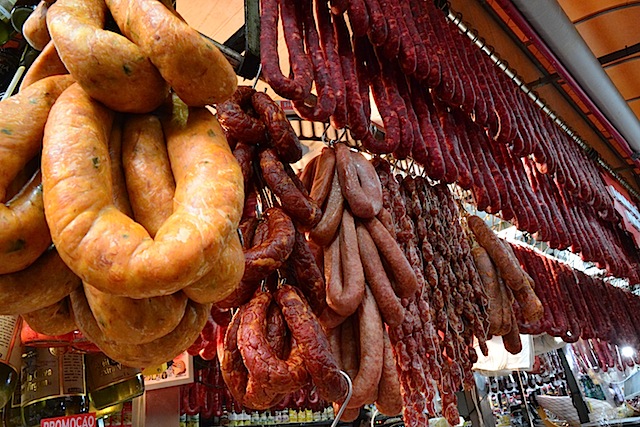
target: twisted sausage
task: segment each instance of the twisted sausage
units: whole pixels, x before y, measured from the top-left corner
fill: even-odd
[[[254,407],[261,406],[254,397],[261,394],[265,395],[264,403],[269,404],[276,394],[286,394],[297,390],[308,381],[308,373],[304,365],[300,352],[297,347],[292,348],[288,358],[284,360],[278,357],[275,350],[267,340],[267,317],[268,309],[272,300],[271,294],[266,292],[258,292],[247,305],[243,311],[238,332],[238,345],[249,374],[245,399],[251,399]],[[261,395],[259,401],[263,401]]]
[[[107,6],[104,0],[61,0],[52,5],[47,12],[47,24],[53,41],[62,61],[71,74],[91,96],[116,111],[135,112],[148,112],[158,107],[168,95],[168,88],[163,78],[140,47],[121,35],[103,29],[106,20]],[[148,17],[142,21],[149,22]]]
[[[311,199],[301,183],[297,185],[295,180],[300,181],[297,177],[288,173],[286,168],[272,149],[263,150],[259,155],[260,165],[263,177],[267,185],[280,200],[282,208],[291,218],[297,221],[305,227],[313,228],[320,220],[323,213],[315,201]]]
[[[216,111],[221,125],[225,131],[228,139],[253,145],[266,141],[266,128],[264,122],[253,116],[247,111],[251,105],[251,99],[255,90],[249,86],[238,86],[231,98],[221,103],[217,104]]]
[[[24,313],[20,316],[26,321],[30,328],[39,333],[52,336],[63,335],[71,332],[77,329],[76,323],[70,308],[70,300],[68,296],[49,306],[28,313]]]
[[[143,57],[148,57],[153,64],[183,102],[190,106],[200,107],[224,101],[233,94],[237,86],[237,77],[230,63],[215,45],[160,2],[153,0],[106,0],[109,10],[124,35],[139,47]]]
[[[101,290],[112,294],[141,298],[174,293],[205,275],[212,267],[229,239],[230,233],[235,233],[241,216],[244,196],[241,171],[214,116],[205,109],[190,109],[186,123],[180,123],[177,118],[165,126],[168,149],[176,183],[174,211],[152,240],[144,228],[123,214],[113,205],[110,190],[98,191],[94,189],[111,189],[108,154],[106,143],[113,113],[88,96],[79,85],[72,85],[58,100],[49,116],[45,132],[42,162],[45,209],[53,240],[64,261],[87,282]],[[79,191],[84,193],[82,198],[76,197]]]
[[[102,333],[88,305],[84,292],[80,289],[71,293],[71,303],[76,322],[83,335],[93,342],[109,357],[127,366],[140,367],[155,366],[172,359],[189,347],[197,338],[205,325],[211,308],[211,304],[200,304],[189,301],[183,317],[178,326],[166,336],[144,344],[122,344],[107,340]]]
[[[265,278],[270,274],[283,265],[289,257],[293,249],[295,241],[295,227],[291,220],[281,208],[277,207],[268,208],[264,214],[267,233],[264,239],[257,245],[249,249],[245,254],[245,271],[243,276],[243,280],[248,281],[257,281]]]
[[[345,398],[347,388],[347,382],[342,376],[336,361],[331,352],[330,346],[326,335],[309,306],[293,287],[284,284],[275,294],[275,299],[281,309],[286,322],[299,348],[307,370],[315,385],[321,398],[330,401],[339,401]]]

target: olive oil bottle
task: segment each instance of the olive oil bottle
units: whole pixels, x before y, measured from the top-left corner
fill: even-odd
[[[0,409],[10,401],[19,380],[20,365],[21,361],[19,355],[22,351],[20,339],[21,318],[18,316],[6,316],[0,316]]]
[[[21,402],[21,395],[20,384],[19,382],[10,402],[4,408],[2,416],[2,427],[24,427],[24,422],[22,417]]]
[[[87,382],[88,390],[91,402],[96,409],[103,409],[130,400],[143,394],[144,392],[144,380],[140,369],[128,367],[111,359],[103,353],[90,353],[85,356],[87,373]]]
[[[86,391],[86,386],[84,362],[84,355],[69,352],[63,347],[25,347],[22,358],[21,393],[23,419],[27,427],[39,427],[41,419],[58,417],[88,412],[89,406],[89,400]]]

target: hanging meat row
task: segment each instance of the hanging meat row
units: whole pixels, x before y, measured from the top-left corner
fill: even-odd
[[[597,167],[571,137],[565,133],[508,77],[429,1],[345,0],[328,1],[318,0],[262,0],[261,52],[264,78],[279,95],[292,100],[297,113],[307,120],[330,121],[337,128],[348,127],[366,150],[374,154],[391,153],[399,160],[410,156],[423,167],[430,178],[471,190],[478,208],[498,215],[554,247],[568,248],[617,276],[640,280],[637,251],[634,243],[622,228],[611,197]],[[280,71],[277,50],[277,22],[281,17],[292,73],[287,77]],[[385,134],[372,132],[370,98],[379,110]],[[314,81],[318,96],[315,105],[308,99]]]
[[[517,244],[512,244],[513,249],[521,264],[531,276],[536,284],[535,291],[544,306],[544,316],[540,321],[530,324],[520,321],[520,328],[522,332],[536,335],[545,332],[553,336],[560,337],[567,342],[576,342],[579,338],[596,340],[622,346],[640,347],[640,299],[630,292],[572,268],[566,264],[553,259],[533,249]]]

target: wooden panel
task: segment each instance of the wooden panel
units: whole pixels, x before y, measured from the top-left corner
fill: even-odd
[[[592,51],[596,57],[599,57],[639,42],[640,40],[638,29],[638,24],[640,21],[640,3],[637,7],[611,12],[605,14],[576,25],[578,31]]]
[[[640,96],[640,55],[633,60],[624,62],[623,62],[618,65],[607,67],[605,70],[620,92],[624,99],[631,99]]]

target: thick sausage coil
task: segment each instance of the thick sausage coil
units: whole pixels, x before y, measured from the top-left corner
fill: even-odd
[[[62,258],[81,278],[95,287],[111,294],[140,298],[174,293],[204,276],[213,266],[232,234],[236,232],[242,211],[244,198],[242,173],[215,118],[207,109],[188,109],[188,120],[181,122],[177,115],[164,127],[168,150],[176,184],[173,213],[162,225],[153,240],[143,227],[121,213],[113,204],[110,192],[95,189],[112,189],[107,144],[113,113],[88,96],[79,85],[73,85],[59,98],[49,116],[45,130],[42,159],[45,212],[53,240]],[[176,99],[174,107],[184,114],[187,108]],[[82,191],[85,197],[75,197]]]
[[[308,372],[316,387],[321,398],[330,401],[341,401],[346,397],[347,387],[347,382],[342,376],[336,361],[332,354],[328,339],[318,320],[307,303],[297,292],[295,288],[284,284],[275,294],[275,299],[281,309],[290,331],[298,346]]]
[[[141,47],[120,34],[103,29],[108,11],[104,0],[61,0],[52,5],[47,12],[47,23],[52,39],[63,63],[86,92],[113,110],[127,112],[149,112],[158,107],[168,95],[168,87],[165,81]],[[139,21],[150,22],[149,17],[145,19],[138,17]],[[151,34],[159,34],[155,28]]]
[[[101,0],[106,2],[113,17],[124,35],[139,47],[142,55],[136,58],[137,62],[145,61],[139,58],[149,58],[162,77],[177,94],[183,102],[190,106],[200,107],[221,102],[231,97],[237,86],[237,77],[230,63],[213,42],[191,27],[176,14],[160,2],[153,0]],[[121,65],[126,73],[128,65],[136,66],[128,61]],[[139,85],[149,87],[149,82],[140,81]],[[49,12],[59,4],[57,1]],[[114,45],[113,52],[118,52]],[[122,88],[117,93],[122,94]],[[55,37],[51,29],[54,42]],[[160,96],[164,93],[160,89]]]

